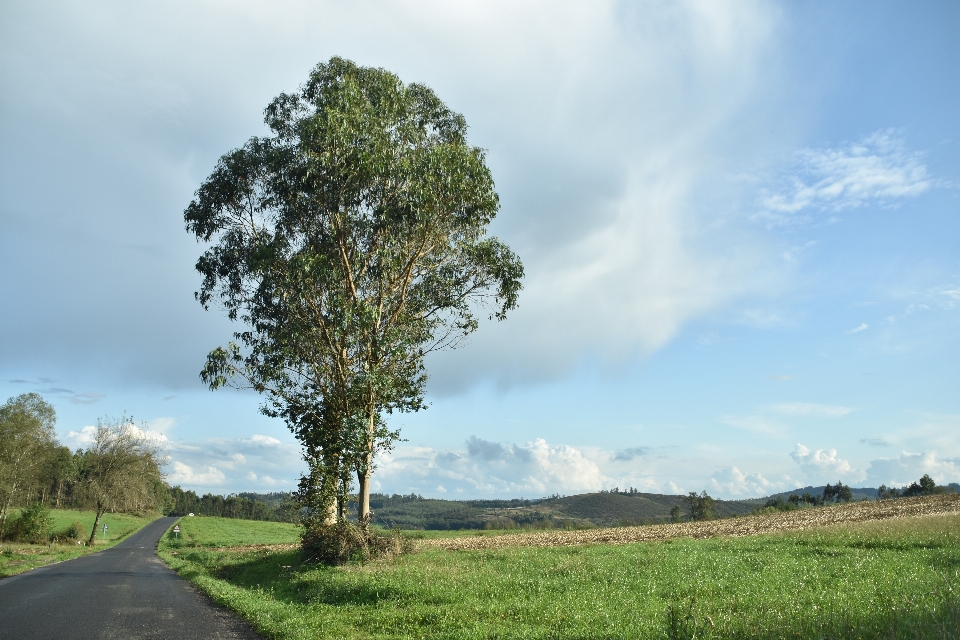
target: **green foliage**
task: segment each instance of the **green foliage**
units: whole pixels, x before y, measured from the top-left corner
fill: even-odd
[[[52,520],[49,509],[41,503],[37,502],[21,511],[19,517],[13,521],[8,537],[16,542],[43,543],[49,539],[52,527]]]
[[[265,636],[276,638],[542,638],[569,639],[654,638],[773,639],[868,638],[953,638],[960,624],[960,516],[936,516],[831,527],[791,534],[623,545],[422,552],[360,566],[301,566],[298,550],[272,552],[180,549],[175,557],[163,541],[160,554],[171,566],[223,604],[238,611]]]
[[[15,504],[18,494],[31,496],[44,481],[43,471],[55,453],[56,441],[54,429],[56,418],[54,408],[35,393],[28,393],[10,399],[0,407],[0,538],[5,534],[9,510]]]
[[[299,511],[292,495],[288,493],[261,494],[247,493],[225,496],[207,493],[201,497],[191,490],[184,491],[181,487],[175,486],[168,489],[170,506],[165,513],[172,516],[185,516],[190,513],[206,516],[282,522],[298,522],[300,517]]]
[[[82,522],[78,521],[73,521],[66,529],[62,531],[60,537],[73,540],[82,540],[87,535],[86,530]]]
[[[264,395],[263,413],[284,419],[303,446],[309,470],[298,489],[299,502],[318,520],[342,517],[355,472],[359,485],[359,519],[366,520],[374,453],[390,447],[399,436],[385,427],[385,413],[424,409],[425,355],[434,350],[454,346],[479,326],[475,313],[485,307],[499,320],[516,305],[523,269],[519,259],[500,241],[485,234],[500,205],[483,151],[467,144],[465,118],[447,108],[427,86],[404,83],[386,70],[361,67],[339,57],[317,66],[299,92],[279,95],[264,111],[270,137],[251,139],[244,147],[223,156],[184,214],[187,230],[211,246],[196,263],[204,282],[196,297],[205,307],[216,298],[231,318],[247,325],[227,347],[212,351],[200,376],[212,388],[228,385],[251,387]]]
[[[97,531],[98,522],[105,512],[121,510],[143,512],[157,508],[159,502],[166,497],[160,467],[166,461],[158,444],[147,437],[144,429],[137,428],[130,417],[125,416],[116,420],[98,420],[92,443],[83,453],[79,465],[78,482],[85,497],[97,512],[88,543],[93,544]]]
[[[908,486],[901,489],[893,487],[888,488],[884,485],[879,486],[877,494],[879,499],[895,499],[901,497],[915,497],[956,492],[955,484],[940,486],[927,474],[924,474],[918,482],[913,482]]]
[[[682,517],[680,505],[676,505],[671,508],[670,515],[670,519],[671,523],[678,523],[682,522]]]
[[[715,519],[718,517],[718,513],[715,501],[704,490],[699,495],[695,492],[690,492],[684,499],[688,506],[690,511],[690,519],[693,521],[702,521]]]
[[[852,493],[850,487],[839,481],[836,485],[827,484],[824,489],[822,500],[823,503],[841,503],[839,502],[849,503],[852,498]]]

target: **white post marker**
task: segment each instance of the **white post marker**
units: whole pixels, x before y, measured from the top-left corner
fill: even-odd
[[[106,533],[108,529],[108,525],[105,523],[104,523],[102,528],[104,541],[106,538]]]
[[[175,535],[178,539],[178,535],[180,531],[180,529],[179,525],[175,525],[173,529]]]

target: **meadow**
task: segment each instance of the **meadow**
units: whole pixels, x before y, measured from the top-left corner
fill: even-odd
[[[422,543],[420,551],[384,560],[338,567],[302,566],[294,530],[276,523],[257,523],[263,536],[255,539],[249,522],[211,518],[182,518],[183,539],[165,536],[159,549],[162,558],[183,576],[249,621],[269,638],[757,638],[955,638],[960,630],[960,515],[947,514],[823,525],[810,529],[740,537],[724,536],[702,539],[678,537],[651,542],[554,546],[514,546],[503,544],[487,548],[440,548]],[[491,540],[489,535],[463,537]]]
[[[158,514],[133,515],[118,513],[106,513],[101,519],[96,540],[94,546],[85,546],[74,540],[64,540],[55,543],[33,544],[14,542],[0,542],[0,578],[19,573],[44,565],[69,559],[108,548],[157,518]],[[52,509],[50,513],[53,532],[65,531],[73,522],[81,522],[88,536],[95,517],[95,512],[66,509]],[[19,510],[12,509],[10,519],[18,518]],[[103,523],[107,523],[107,530],[105,534],[102,530]]]

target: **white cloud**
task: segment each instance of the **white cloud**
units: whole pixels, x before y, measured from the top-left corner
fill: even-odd
[[[521,445],[495,443],[472,436],[466,443],[466,451],[440,451],[423,447],[400,447],[379,459],[374,479],[376,486],[396,487],[393,491],[404,492],[411,491],[434,493],[436,486],[444,486],[445,490],[477,496],[539,496],[555,493],[577,493],[600,490],[612,481],[600,471],[599,466],[580,451],[567,445],[550,445],[543,438]]]
[[[923,474],[928,474],[937,482],[941,484],[960,481],[960,458],[941,458],[935,450],[929,450],[922,453],[911,453],[904,451],[898,458],[881,458],[872,460],[866,472],[868,481],[873,487],[884,483],[888,486],[901,486],[917,481]]]
[[[841,406],[826,405],[813,403],[792,402],[773,405],[771,408],[772,411],[781,415],[826,418],[835,418],[845,416],[854,410],[850,408]]]
[[[196,469],[181,462],[176,461],[172,463],[172,471],[168,478],[168,482],[172,485],[182,485],[188,488],[207,487],[218,487],[224,484],[226,480],[226,475],[216,467],[211,465]]]
[[[861,472],[853,468],[848,460],[838,458],[836,449],[820,449],[813,451],[799,442],[790,455],[799,466],[806,476],[808,480],[814,483],[829,481],[829,479],[837,476],[844,477],[854,476],[858,478],[862,476]]]
[[[66,439],[70,440],[73,446],[86,446],[93,442],[96,432],[96,426],[88,425],[80,429],[80,431],[69,431],[67,434]]]
[[[78,431],[69,431],[65,438],[72,447],[87,447],[93,442],[97,431],[97,427],[93,425],[88,425],[83,427]],[[164,434],[149,428],[145,429],[135,424],[127,424],[127,428],[131,429],[135,434],[143,436],[154,443],[166,448],[168,441]]]
[[[747,474],[743,473],[735,465],[715,473],[710,479],[712,491],[727,496],[743,496],[758,497],[771,494],[784,489],[786,485],[782,482],[774,483],[768,480],[761,473]]]
[[[922,161],[923,154],[906,151],[905,143],[890,132],[881,131],[864,138],[858,142],[839,149],[805,149],[797,153],[791,173],[783,178],[784,186],[776,193],[770,193],[762,201],[762,216],[781,222],[797,221],[796,215],[806,209],[815,209],[834,212],[861,207],[871,203],[890,205],[901,199],[919,196],[935,185]]]
[[[858,333],[865,330],[869,328],[869,325],[865,323],[861,323],[861,324],[853,329],[846,332],[848,334],[853,334]]]
[[[183,485],[185,489],[217,485],[228,491],[256,490],[264,488],[292,490],[305,468],[298,444],[285,443],[274,437],[261,434],[255,434],[248,437],[229,439],[210,439],[198,442],[170,441],[165,444],[171,459],[171,467],[175,470],[168,482]],[[217,475],[223,476],[217,483],[209,481]],[[192,472],[193,468],[204,470],[200,472]]]

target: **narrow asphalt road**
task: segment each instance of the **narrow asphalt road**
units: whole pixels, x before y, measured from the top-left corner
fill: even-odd
[[[110,549],[0,580],[0,639],[90,640],[95,639],[259,639],[246,623],[214,604],[162,563],[155,553],[158,540],[177,518],[160,518]]]

